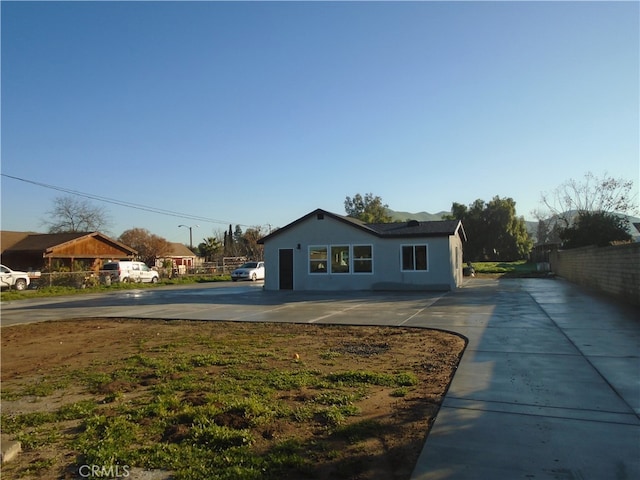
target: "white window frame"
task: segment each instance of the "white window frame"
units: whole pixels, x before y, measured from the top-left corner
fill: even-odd
[[[329,273],[330,251],[330,245],[309,245],[308,248],[307,262],[308,274],[313,275],[325,275]],[[326,254],[324,261],[325,266],[324,271],[313,271],[311,268],[312,262],[316,261],[317,262],[323,260],[312,260],[311,255],[311,251],[314,249],[324,249]]]
[[[352,256],[352,249],[351,245],[347,244],[333,244],[329,246],[330,263],[331,267],[330,272],[336,275],[348,275],[352,273],[352,264],[351,260]],[[334,253],[334,249],[340,249],[344,250],[346,247],[347,259],[347,266],[346,264],[347,272],[334,271],[334,259],[333,257]]]
[[[418,243],[416,244],[404,244],[400,245],[400,268],[402,272],[429,272],[430,261],[429,258],[429,248],[428,244],[424,243]],[[426,269],[417,269],[416,266],[416,247],[425,247],[425,251]],[[407,247],[411,247],[413,251],[413,268],[409,269],[404,269],[404,249]]]
[[[352,267],[352,274],[357,275],[372,275],[374,272],[374,248],[373,244],[351,244],[352,253],[351,257]],[[355,258],[355,247],[370,247],[371,255],[369,258]],[[357,260],[362,261],[366,261],[370,263],[370,271],[364,272],[359,272],[355,270],[355,263]]]
[[[334,244],[325,244],[309,245],[307,249],[307,270],[309,275],[325,275],[327,274],[344,276],[349,275],[373,275],[374,271],[374,244],[358,244],[336,243]],[[346,248],[348,256],[348,272],[333,271],[333,248]],[[354,256],[354,249],[357,247],[369,247],[371,252],[371,257],[356,259]],[[369,272],[355,272],[355,260],[365,261],[369,262],[371,267]],[[312,260],[311,253],[315,249],[324,249],[326,253],[326,259]],[[313,261],[318,262],[323,261],[326,268],[322,271],[313,271],[311,267]]]

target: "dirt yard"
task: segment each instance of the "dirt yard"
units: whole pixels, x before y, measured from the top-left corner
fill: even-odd
[[[400,328],[118,319],[78,319],[1,328],[2,438],[22,441],[23,452],[2,468],[2,479],[30,479],[87,478],[78,469],[84,464],[126,463],[127,478],[235,478],[231,473],[218,477],[206,471],[214,466],[207,453],[213,442],[195,427],[206,414],[215,428],[244,435],[247,442],[228,451],[253,455],[251,460],[242,460],[242,465],[261,465],[263,478],[408,479],[464,350],[465,341],[457,335],[433,330]],[[110,419],[128,423],[135,434],[130,440],[106,433]],[[185,458],[200,458],[199,469],[179,463],[184,448],[191,448]],[[89,436],[97,419],[101,419],[102,439]],[[159,448],[172,452],[172,459],[163,461]],[[104,454],[108,438],[114,451]],[[156,469],[154,477],[141,469]],[[286,450],[286,459],[274,456]],[[223,457],[230,463],[231,452]]]

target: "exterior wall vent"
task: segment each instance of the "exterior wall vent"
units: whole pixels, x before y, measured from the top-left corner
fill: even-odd
[[[319,220],[323,220],[324,218],[324,213],[318,213],[317,215],[317,219]]]

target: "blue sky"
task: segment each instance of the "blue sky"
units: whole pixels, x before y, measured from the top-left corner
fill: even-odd
[[[41,2],[2,2],[2,173],[38,183],[192,216],[184,218],[99,202],[111,216],[111,236],[138,226],[170,240],[188,243],[188,231],[178,224],[194,225],[194,244],[232,224],[281,227],[318,207],[344,214],[344,197],[372,192],[395,210],[433,213],[450,209],[452,202],[467,204],[497,195],[515,199],[518,214],[533,220],[532,211],[540,207],[540,194],[572,178],[579,179],[588,171],[634,181],[637,194],[639,175],[639,4],[635,2],[350,2]],[[2,176],[2,229],[44,231],[41,222],[62,192]]]

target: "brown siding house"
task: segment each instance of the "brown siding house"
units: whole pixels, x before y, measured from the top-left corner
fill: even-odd
[[[72,269],[74,261],[81,261],[87,264],[100,265],[106,260],[131,259],[138,253],[133,249],[99,232],[81,232],[50,234],[41,234],[1,231],[2,263],[15,270],[51,270],[54,263],[61,264]]]

